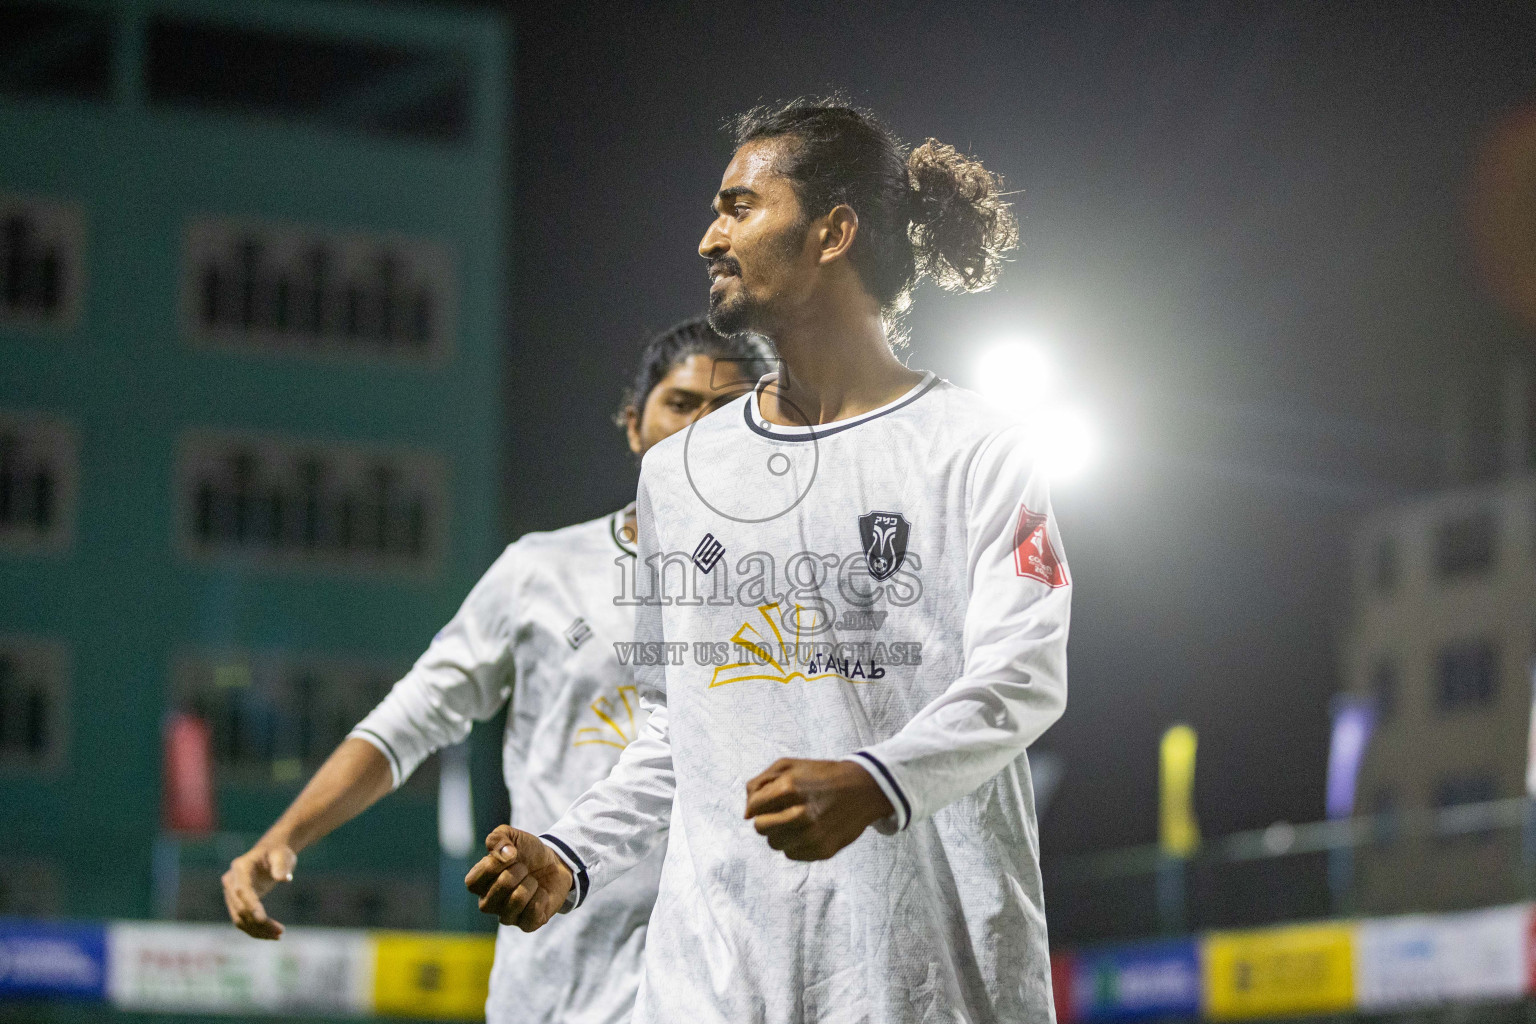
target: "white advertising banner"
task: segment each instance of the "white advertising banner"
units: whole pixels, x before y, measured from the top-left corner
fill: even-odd
[[[1361,921],[1358,929],[1355,961],[1357,1006],[1365,1012],[1444,1003],[1519,999],[1525,994],[1527,974],[1527,941],[1532,909],[1528,904],[1455,914],[1419,915]]]
[[[112,922],[107,935],[108,999],[119,1008],[148,1011],[234,1013],[255,1011],[365,1014],[372,1008],[373,962],[371,942],[366,932],[335,929],[289,929],[279,941],[255,940],[226,925],[205,925],[168,922]]]

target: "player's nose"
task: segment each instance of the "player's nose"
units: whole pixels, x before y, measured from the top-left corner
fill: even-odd
[[[707,260],[714,260],[726,254],[729,250],[729,239],[727,234],[721,226],[721,220],[717,219],[709,226],[700,242],[698,249],[699,256]]]

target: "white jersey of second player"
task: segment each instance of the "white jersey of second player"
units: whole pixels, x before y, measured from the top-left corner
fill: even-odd
[[[640,562],[662,578],[661,597],[637,609],[636,676],[651,717],[610,776],[581,797],[547,834],[577,874],[572,918],[618,883],[652,838],[669,843],[635,1014],[636,1024],[984,1023],[1052,1021],[1048,947],[1027,748],[1065,709],[1070,582],[1048,495],[1016,426],[973,395],[929,375],[906,396],[870,413],[811,429],[765,423],[754,393],[650,449],[645,457],[637,500]],[[895,808],[890,818],[826,861],[796,862],[773,850],[743,817],[746,783],[780,757],[854,760],[870,773]]]
[[[510,698],[511,705],[504,740],[504,770],[514,826],[537,833],[550,826],[589,785],[605,776],[644,723],[630,669],[620,664],[615,645],[632,641],[635,609],[614,601],[619,579],[631,572],[635,549],[621,540],[624,512],[552,532],[526,535],[508,547],[469,594],[458,613],[387,696],[350,734],[373,744],[387,756],[397,788],[432,752],[465,739],[474,721],[491,718]],[[596,913],[562,917],[533,935],[508,926],[500,927],[486,1011],[489,1024],[617,1024],[630,1020],[648,922],[656,894],[662,857],[653,853],[638,869],[602,893]]]

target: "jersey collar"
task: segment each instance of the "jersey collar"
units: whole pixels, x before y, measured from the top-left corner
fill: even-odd
[[[902,396],[883,406],[851,418],[814,426],[787,426],[769,422],[762,416],[759,405],[760,393],[766,385],[777,379],[777,373],[767,374],[761,379],[751,395],[743,405],[746,424],[753,431],[762,436],[778,440],[799,441],[815,441],[852,428],[897,411],[913,403],[933,388],[938,379],[932,371],[925,371],[922,380]]]

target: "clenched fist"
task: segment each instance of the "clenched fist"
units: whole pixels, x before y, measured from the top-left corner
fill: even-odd
[[[479,909],[498,918],[502,924],[515,925],[525,932],[535,931],[549,921],[564,903],[574,881],[569,868],[536,836],[505,825],[496,828],[486,839],[487,854],[470,871],[464,880],[468,890],[479,897]]]
[[[859,837],[866,827],[893,813],[891,803],[867,771],[853,762],[783,758],[747,783],[747,802],[744,817],[753,820],[756,831],[767,838],[769,845],[793,860],[810,861],[827,859]]]

